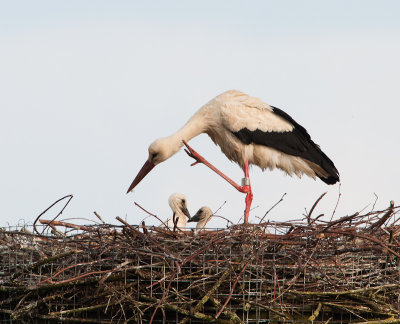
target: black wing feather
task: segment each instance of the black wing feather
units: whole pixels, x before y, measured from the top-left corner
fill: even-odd
[[[290,155],[301,157],[322,167],[330,176],[327,178],[320,177],[322,181],[328,184],[333,184],[339,181],[339,174],[333,163],[319,147],[318,145],[313,142],[306,129],[295,121],[290,115],[278,108],[270,106],[273,108],[273,112],[282,118],[291,123],[294,127],[292,131],[282,132],[265,132],[258,129],[251,131],[249,129],[245,128],[233,133],[237,138],[245,144],[253,143],[270,147]]]

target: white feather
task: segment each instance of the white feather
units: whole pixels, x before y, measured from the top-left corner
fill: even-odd
[[[177,228],[184,230],[186,227],[187,222],[186,215],[182,212],[181,208],[183,199],[185,202],[185,206],[187,209],[187,201],[185,195],[180,193],[174,193],[169,197],[168,201],[169,205],[173,212],[173,213],[178,220],[177,221]],[[172,217],[167,219],[165,223],[166,223],[167,228],[168,228],[172,230],[174,229],[174,217]]]

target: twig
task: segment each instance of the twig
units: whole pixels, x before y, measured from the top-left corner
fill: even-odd
[[[311,217],[312,213],[319,202],[327,193],[328,192],[326,192],[322,194],[315,202],[310,210],[310,211],[307,216],[307,219],[308,225],[312,225],[313,222],[314,224],[314,221],[311,221]]]
[[[387,212],[377,221],[370,226],[369,230],[371,234],[373,233],[383,225],[392,215],[394,211],[394,200],[390,201],[390,205]]]
[[[373,211],[378,200],[378,195],[375,193],[374,192],[375,200],[371,209],[371,213]]]
[[[151,216],[155,217],[158,220],[165,226],[168,227],[166,223],[167,222],[162,221],[158,216],[148,211],[136,202],[134,202],[135,205],[144,211]]]
[[[56,216],[53,220],[54,220],[59,216],[60,216],[71,200],[72,200],[73,196],[74,195],[70,194],[61,198],[56,201],[42,212],[38,215],[33,224],[34,230],[37,234],[41,234],[37,231],[36,224],[36,223],[43,214],[44,214],[59,202],[67,198],[69,198],[68,200],[62,209]],[[43,232],[45,229],[41,232],[43,233]]]
[[[74,254],[81,252],[83,251],[81,251],[73,250],[75,251],[70,251],[56,255],[43,259],[24,268],[19,271],[14,272],[11,276],[12,281],[13,280],[23,274],[34,270],[43,265],[48,264],[49,264],[60,259],[65,258]]]
[[[336,212],[337,208],[338,207],[341,196],[341,184],[339,181],[338,192],[338,198],[335,206],[331,216],[330,220],[331,222]]]
[[[318,303],[318,305],[316,309],[312,314],[312,315],[308,317],[308,321],[312,321],[311,322],[315,320],[318,316],[322,307],[322,304],[320,303]]]
[[[264,219],[271,210],[275,207],[282,201],[283,201],[283,199],[287,193],[284,193],[278,202],[273,205],[264,215],[261,219],[259,223],[260,224],[262,223]]]
[[[225,324],[230,324],[230,322],[225,320],[217,319],[215,317],[198,312],[192,314],[188,311],[177,306],[169,303],[164,303],[160,306],[163,308],[177,312],[180,314],[192,317],[196,319],[198,319],[212,323]],[[141,294],[140,297],[143,300],[151,301],[155,302],[159,302],[161,300]]]
[[[331,296],[348,295],[366,293],[373,291],[391,289],[398,289],[400,288],[400,284],[385,284],[387,285],[383,285],[374,287],[368,287],[357,289],[348,290],[342,291],[302,291],[290,290],[287,292],[298,295],[317,296]]]
[[[216,217],[221,218],[225,220],[233,225],[235,224],[230,220],[228,218],[218,215],[213,214],[213,217]]]
[[[203,297],[197,304],[194,308],[193,311],[194,313],[198,312],[201,308],[209,299],[215,292],[218,288],[225,280],[230,274],[232,270],[231,269],[227,269],[221,276],[220,278],[215,284]],[[185,324],[188,320],[188,318],[186,317],[179,323],[181,324]]]
[[[243,324],[245,323],[241,320],[240,319],[237,314],[231,311],[224,309],[224,310],[222,313],[230,319],[232,323],[237,324]],[[221,302],[214,297],[212,296],[210,296],[209,300],[215,307],[219,309],[221,306],[222,305]]]
[[[217,209],[214,213],[215,214],[225,205],[227,201],[224,201]]]
[[[93,229],[89,227],[88,226],[72,224],[73,223],[68,223],[60,221],[50,220],[41,220],[43,219],[39,220],[41,224],[43,224],[51,226],[51,225],[56,226],[60,226],[77,229],[84,231],[90,231]]]
[[[243,272],[247,267],[252,259],[251,257],[245,264],[242,268],[238,275],[237,276],[233,284],[229,294],[228,297],[223,305],[216,315],[215,318],[218,318],[221,314],[231,298],[235,287],[236,287],[236,283],[237,284],[240,277]]]
[[[132,231],[136,234],[140,236],[141,237],[145,237],[145,235],[141,232],[122,219],[118,216],[115,218],[126,226]]]
[[[163,293],[162,298],[158,301],[157,305],[154,310],[149,322],[149,324],[152,324],[154,317],[158,309],[162,303],[164,299],[168,293],[170,289],[172,281],[173,280],[169,280],[169,282],[167,288]],[[174,272],[171,273],[170,278],[172,279],[176,274],[175,270]]]
[[[95,211],[93,212],[96,217],[104,224],[106,223],[104,221],[99,214]]]

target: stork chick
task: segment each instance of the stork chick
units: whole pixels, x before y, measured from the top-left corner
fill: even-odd
[[[168,201],[171,208],[173,212],[172,218],[167,219],[166,224],[169,229],[173,230],[175,226],[174,225],[175,223],[177,228],[182,229],[186,227],[187,222],[186,217],[190,219],[190,214],[187,208],[187,200],[184,194],[180,193],[174,193],[169,197]]]
[[[213,214],[212,210],[208,207],[204,206],[205,207],[201,207],[197,212],[188,222],[197,222],[196,231],[196,233],[200,231],[205,228],[205,226],[209,221],[213,215]]]

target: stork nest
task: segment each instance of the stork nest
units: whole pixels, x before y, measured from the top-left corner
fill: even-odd
[[[120,226],[106,224],[85,226],[57,221],[42,220],[47,229],[35,225],[35,230],[24,227],[17,230],[6,229],[0,230],[0,322],[35,322],[126,323],[284,323],[301,322],[328,323],[371,322],[375,323],[400,322],[400,237],[400,226],[396,224],[400,209],[392,203],[388,209],[347,216],[328,222],[312,217],[311,212],[300,221],[236,225],[223,230],[205,231],[197,235],[192,232],[166,230],[159,227],[133,226],[119,218]]]

